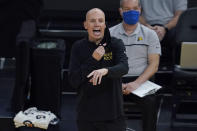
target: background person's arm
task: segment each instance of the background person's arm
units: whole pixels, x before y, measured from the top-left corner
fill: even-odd
[[[145,18],[141,15],[140,14],[139,22],[144,25],[151,29],[153,29],[153,27],[146,22]]]
[[[168,29],[169,30],[175,27],[177,23],[179,18],[183,11],[176,11],[173,18],[168,22],[169,23],[165,25]]]
[[[183,11],[176,11],[174,16],[166,25],[160,26],[157,25],[152,28],[156,31],[156,32],[160,40],[161,41],[164,37],[168,30],[169,30],[175,27],[181,14]]]
[[[141,84],[148,80],[157,72],[159,64],[159,60],[160,56],[159,54],[149,54],[148,57],[148,65],[146,69],[144,71],[135,81],[129,82],[126,86],[126,88],[123,93],[125,94],[129,94],[134,90],[138,88]]]
[[[135,80],[135,82],[141,85],[143,83],[151,78],[158,70],[159,62],[159,58],[160,58],[159,54],[149,54],[148,57],[148,65],[144,72]]]

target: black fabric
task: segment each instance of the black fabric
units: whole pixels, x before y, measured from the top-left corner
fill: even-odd
[[[28,43],[22,42],[17,45],[16,52],[16,74],[15,85],[12,96],[12,102],[11,100],[12,106],[12,110],[16,113],[20,111],[20,110],[24,110],[25,106],[25,104],[27,101],[27,96],[30,85],[29,84],[29,65],[30,67],[29,63],[30,47],[30,43]]]
[[[99,61],[95,60],[92,56],[93,51],[99,46],[85,38],[79,41],[78,41],[73,45],[72,50],[70,61],[69,70],[69,79],[72,86],[78,89],[79,96],[79,100],[77,112],[78,114],[77,119],[82,120],[98,121],[99,120],[110,120],[115,119],[123,114],[122,102],[121,79],[122,75],[126,74],[128,71],[128,64],[126,54],[124,53],[125,49],[122,41],[118,39],[114,38],[111,39],[111,43],[107,43],[107,45],[105,48],[106,53],[109,56],[103,58]],[[100,85],[93,86],[89,81],[87,77],[88,74],[97,69],[101,69],[102,68],[108,68],[108,74],[102,78],[102,81]]]
[[[144,98],[141,98],[133,94],[129,94],[128,96],[124,96],[124,99],[126,99],[126,101],[135,102],[140,108],[142,112],[142,119],[143,127],[143,131],[156,131],[157,113],[157,107],[156,96],[154,95],[145,96]]]
[[[30,93],[31,105],[35,106],[39,109],[44,110],[49,110],[56,114],[56,115],[60,116],[61,96],[61,72],[63,65],[64,60],[65,44],[63,40],[53,40],[47,39],[49,40],[37,40],[35,41],[32,49],[31,60],[31,91]],[[49,42],[53,42],[56,44],[56,48],[49,49],[41,48],[37,47],[41,44],[46,43]]]
[[[77,92],[76,88],[74,88],[70,85],[68,75],[68,71],[64,71],[63,74],[62,87],[62,91],[65,92]]]
[[[106,26],[104,34],[104,38],[102,40],[100,44],[101,45],[103,46],[104,43],[110,43],[111,41],[111,37],[110,32],[108,27]]]
[[[176,33],[176,28],[171,28],[173,29],[168,30],[165,35],[161,42],[160,41],[161,45],[161,50],[162,54],[160,58],[160,66],[163,67],[161,66],[166,66],[171,67],[173,64],[173,48],[175,47],[176,43],[175,39]],[[164,27],[164,25],[159,24],[155,24],[151,26],[156,26],[156,25]]]
[[[27,99],[27,96],[29,88],[29,78],[30,70],[29,72],[30,66],[30,59],[29,61],[30,55],[31,42],[34,37],[35,37],[36,31],[36,25],[34,20],[27,20],[22,23],[20,31],[18,35],[17,34],[16,55],[16,72],[15,87],[12,96],[12,110],[15,112],[17,112],[24,109],[25,104]]]
[[[131,93],[132,94],[126,95],[124,95],[124,101],[132,102],[136,103],[140,108],[142,113],[142,115],[143,131],[156,131],[157,118],[158,106],[156,99],[155,93],[154,95],[149,95],[142,98],[139,97]],[[126,83],[136,80],[137,77],[128,77],[123,79],[123,83]]]
[[[33,20],[29,20],[23,21],[21,26],[20,31],[16,38],[16,45],[17,45],[21,43],[28,43],[30,45],[32,40],[35,38],[36,34],[36,24],[35,20],[31,19]]]
[[[162,48],[161,47],[162,54],[160,58],[160,65],[163,66],[172,66],[173,64],[173,48],[175,47],[176,43],[175,39],[176,33],[176,28],[173,28],[171,29],[167,32],[166,33],[162,41],[161,40],[161,44]]]
[[[99,122],[83,121],[77,121],[78,131],[126,131],[126,124],[124,118],[119,118],[115,120],[105,121]]]

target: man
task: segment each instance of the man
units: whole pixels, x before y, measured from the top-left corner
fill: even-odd
[[[148,0],[150,1],[145,0],[141,0],[141,5],[143,10],[141,19],[140,20],[141,23],[154,30],[155,30],[160,40],[161,41],[162,41],[165,35],[169,33],[168,31],[171,31],[176,25],[180,15],[181,15],[183,11],[187,9],[187,0]]]
[[[140,18],[140,22],[144,25],[154,30],[157,34],[161,42],[162,50],[161,64],[164,65],[168,65],[168,66],[172,65],[172,57],[173,59],[172,49],[175,44],[175,28],[178,21],[179,17],[182,13],[184,11],[187,9],[187,0],[140,0],[142,9],[142,14]]]
[[[128,79],[124,82],[129,82],[123,84],[122,88],[124,93],[128,99],[134,101],[142,106],[143,127],[143,131],[155,131],[156,129],[157,112],[156,107],[156,101],[154,95],[147,96],[143,98],[140,98],[130,93],[138,88],[141,84],[148,80],[157,72],[159,63],[159,59],[161,52],[160,43],[156,33],[152,30],[142,25],[138,22],[141,10],[140,5],[138,0],[120,0],[120,6],[119,10],[121,15],[123,19],[123,22],[110,28],[111,35],[117,38],[122,39],[126,48],[126,53],[128,57],[129,68]]]
[[[77,115],[77,125],[79,131],[125,131],[125,122],[123,118],[123,100],[121,86],[121,77],[128,73],[128,64],[126,55],[124,45],[122,41],[118,39],[110,37],[109,31],[106,27],[105,20],[105,16],[103,11],[97,8],[95,8],[88,11],[86,15],[86,19],[84,23],[84,26],[88,33],[88,37],[78,41],[73,45],[71,55],[69,69],[69,76],[70,82],[72,86],[78,89],[79,100],[78,104]]]

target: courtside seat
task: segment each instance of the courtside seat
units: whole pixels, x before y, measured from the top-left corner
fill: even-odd
[[[172,127],[181,126],[197,126],[197,112],[193,110],[196,108],[194,108],[197,104],[197,65],[191,65],[192,63],[195,64],[195,60],[197,59],[197,55],[194,55],[196,51],[193,52],[192,53],[193,49],[187,50],[185,52],[185,48],[190,44],[191,44],[192,48],[196,42],[197,45],[197,35],[196,37],[197,31],[197,8],[189,8],[189,9],[182,13],[177,24],[176,35],[176,42],[177,42],[176,46],[174,50],[174,63],[171,87],[172,89],[172,110],[171,125]],[[185,59],[188,60],[192,60],[194,61],[184,62],[185,56],[188,57],[190,54],[190,58]]]

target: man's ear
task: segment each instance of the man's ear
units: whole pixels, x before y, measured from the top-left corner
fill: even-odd
[[[123,15],[122,16],[123,12],[122,8],[119,8],[119,11],[121,18]]]
[[[83,23],[85,29],[87,29],[87,22],[85,20]]]
[[[142,12],[142,8],[140,6],[140,15]]]
[[[142,8],[140,6],[139,9],[140,15],[142,11]]]

